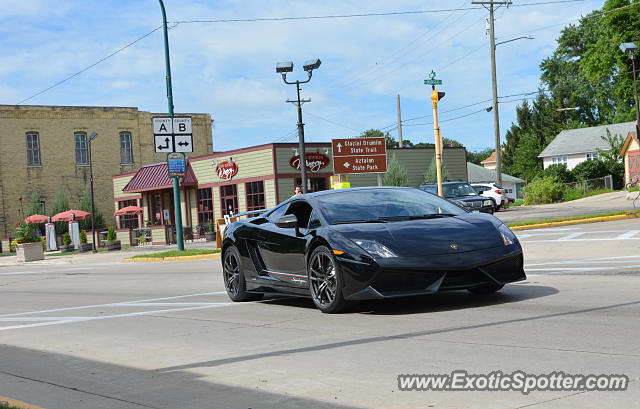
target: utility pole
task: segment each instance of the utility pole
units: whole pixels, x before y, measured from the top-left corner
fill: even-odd
[[[401,95],[397,94],[397,111],[398,131],[398,144],[399,148],[403,148],[402,126],[401,112],[400,103],[400,96]]]
[[[304,137],[304,124],[302,121],[302,104],[307,102],[311,102],[311,99],[301,99],[300,94],[300,82],[296,81],[297,91],[297,100],[288,100],[285,102],[296,104],[298,109],[298,121],[297,125],[299,142],[299,153],[300,157],[299,162],[300,163],[301,175],[302,189],[303,193],[308,193],[307,179],[306,157]]]
[[[503,5],[508,7],[513,2],[509,1],[498,1],[491,0],[487,1],[472,1],[472,4],[478,4],[482,5],[489,10],[490,18],[489,20],[490,26],[491,67],[493,100],[494,124],[495,135],[496,171],[497,184],[502,187],[501,156],[500,130],[499,123],[498,96],[497,91],[497,77],[496,72],[495,49],[496,46],[495,41],[494,18],[494,6],[498,6]]]
[[[443,197],[442,178],[441,155],[442,155],[441,136],[438,122],[437,107],[439,100],[443,98],[445,94],[444,92],[438,92],[435,88],[435,86],[432,86],[432,91],[431,95],[434,123],[435,149],[436,164],[437,184],[437,189],[439,197]]]
[[[171,76],[169,52],[167,21],[165,8],[163,0],[159,0],[162,12],[163,22],[164,45],[166,69],[166,82],[168,106],[168,113],[173,124],[174,112],[173,98],[172,91]],[[178,251],[183,251],[184,249],[183,233],[182,228],[182,219],[180,195],[179,181],[178,177],[173,177],[173,190],[174,198],[175,218],[176,238]]]

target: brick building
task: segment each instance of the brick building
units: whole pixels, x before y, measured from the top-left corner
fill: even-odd
[[[44,214],[49,214],[59,190],[64,190],[72,208],[76,206],[78,201],[89,181],[89,168],[87,146],[87,137],[94,131],[100,136],[92,142],[92,156],[96,205],[103,214],[107,225],[115,225],[113,205],[114,195],[111,175],[136,171],[146,164],[166,161],[166,155],[154,153],[152,121],[152,116],[167,116],[138,110],[134,107],[23,106],[9,105],[0,105],[0,141],[2,148],[0,159],[0,238],[15,236],[15,223],[20,215],[20,204],[19,197],[23,197],[23,207],[27,207],[33,190],[40,194]],[[194,152],[186,156],[200,156],[212,153],[212,122],[210,114],[184,114],[192,117]]]

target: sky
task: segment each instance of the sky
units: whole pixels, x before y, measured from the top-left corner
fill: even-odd
[[[489,35],[485,34],[488,11],[466,0],[428,1],[403,0],[387,1],[239,0],[235,1],[166,0],[175,113],[211,113],[215,152],[274,142],[296,142],[297,107],[285,101],[296,97],[295,85],[286,85],[274,68],[278,61],[294,61],[295,67],[288,80],[307,79],[301,65],[307,60],[319,57],[322,62],[309,83],[302,86],[302,97],[312,99],[303,105],[306,142],[320,142],[357,136],[367,129],[384,129],[397,138],[396,96],[400,94],[404,138],[416,143],[434,141],[429,87],[422,83],[433,69],[444,84],[438,88],[447,94],[438,105],[441,135],[462,142],[470,151],[495,146],[493,114],[484,110],[492,105]],[[130,106],[157,113],[167,111],[163,38],[161,28],[162,20],[159,2],[150,0],[19,0],[0,0],[0,42],[3,46],[0,61],[0,104],[106,106]],[[535,37],[498,45],[496,49],[498,95],[505,96],[538,90],[541,61],[552,54],[562,28],[603,5],[603,1],[578,1],[567,3],[524,5],[554,0],[513,0],[513,7],[497,9],[495,24],[497,43],[525,35]],[[344,18],[235,22],[192,22],[200,21],[409,12],[432,12]],[[519,97],[502,98],[499,106],[501,138],[514,120]],[[107,56],[151,32],[148,36],[99,63]],[[48,88],[80,71],[76,76],[44,92]]]

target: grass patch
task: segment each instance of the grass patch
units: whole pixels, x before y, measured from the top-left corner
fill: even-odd
[[[618,215],[632,213],[628,211],[616,211],[614,212],[603,213],[597,214],[588,214],[573,216],[542,219],[538,219],[525,221],[513,222],[507,223],[507,226],[511,227],[533,225],[531,224],[548,223],[572,220],[588,219],[592,218]]]
[[[171,257],[190,256],[212,254],[218,253],[221,251],[217,249],[191,249],[189,250],[182,250],[184,251],[172,250],[163,252],[143,254],[134,256],[131,258],[160,258]]]
[[[21,408],[10,404],[4,401],[0,401],[0,409],[21,409]]]
[[[12,253],[0,253],[0,257],[9,256],[14,256],[17,254],[14,252]],[[2,409],[2,407],[0,407],[0,409]]]
[[[524,200],[520,198],[518,199],[516,199],[513,203],[509,204],[509,207],[515,207],[522,206],[524,204]]]
[[[614,192],[612,190],[606,189],[602,189],[589,191],[585,193],[581,191],[572,189],[567,191],[563,194],[562,201],[565,202],[583,198],[601,194]]]
[[[638,186],[633,186],[635,187],[630,187],[632,188],[628,189],[628,192],[634,192],[639,191],[640,187]]]

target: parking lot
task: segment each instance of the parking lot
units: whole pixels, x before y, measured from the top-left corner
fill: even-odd
[[[526,281],[506,286],[500,293],[480,297],[463,292],[355,304],[348,313],[333,315],[321,314],[307,298],[271,297],[259,302],[231,303],[224,292],[219,259],[187,262],[147,263],[121,263],[115,260],[97,263],[0,265],[0,394],[49,409],[104,408],[311,408],[361,407],[374,408],[458,407],[515,408],[636,407],[640,397],[640,321],[640,223],[636,219],[516,232],[525,250]],[[448,374],[456,369],[478,374],[499,370],[506,373],[521,370],[534,375],[560,371],[573,374],[625,374],[632,380],[626,392],[567,392],[399,391],[397,377],[401,374]]]

